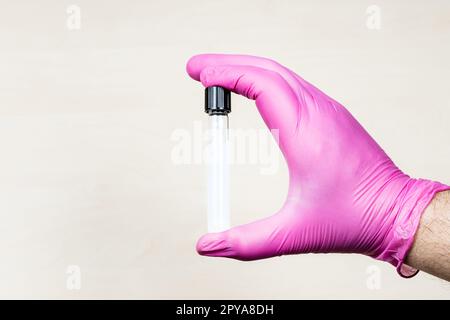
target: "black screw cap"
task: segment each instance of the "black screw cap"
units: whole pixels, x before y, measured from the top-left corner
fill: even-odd
[[[231,95],[230,91],[222,87],[218,86],[213,86],[205,88],[205,112],[211,115],[226,115],[231,112]]]

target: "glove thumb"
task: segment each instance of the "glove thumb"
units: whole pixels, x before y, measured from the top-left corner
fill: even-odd
[[[270,217],[247,224],[232,228],[226,231],[218,233],[209,233],[204,235],[198,240],[196,248],[198,253],[205,256],[222,257],[232,258],[245,261],[261,259],[281,255],[286,252],[287,239],[290,233],[286,229],[285,218],[279,213]]]

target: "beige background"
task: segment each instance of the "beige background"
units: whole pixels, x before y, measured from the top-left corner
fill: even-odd
[[[185,62],[192,54],[204,52],[245,53],[271,57],[286,65],[348,107],[402,169],[413,176],[436,179],[450,184],[450,105],[449,90],[450,64],[450,4],[449,0],[417,1],[298,1],[240,0],[218,1],[87,1],[12,1],[0,0],[0,298],[450,298],[450,285],[423,273],[410,280],[401,279],[390,265],[357,255],[310,255],[285,257],[250,263],[200,257],[194,251],[196,239],[206,230],[204,168],[200,165],[174,165],[171,160],[171,134],[177,129],[192,130],[193,122],[203,120],[201,87],[185,75]],[[287,174],[284,164],[276,175],[262,176],[254,164],[233,167],[232,198],[233,224],[243,223],[270,214],[280,206],[286,190]],[[252,103],[240,97],[233,97],[232,127],[263,128],[263,124]],[[371,3],[381,7],[381,29],[377,31],[366,28],[366,9]],[[76,3],[81,9],[81,30],[68,30],[66,7]],[[68,290],[66,269],[70,264],[81,267],[81,290]],[[369,290],[367,268],[372,265],[380,267],[381,289]]]

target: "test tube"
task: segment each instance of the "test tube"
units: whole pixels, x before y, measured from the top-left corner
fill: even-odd
[[[209,115],[210,121],[210,137],[208,149],[208,169],[207,204],[208,232],[220,232],[229,229],[230,225],[230,211],[229,196],[230,192],[229,177],[229,124],[228,115],[231,111],[231,96],[230,91],[218,86],[213,86],[205,89],[205,112]]]

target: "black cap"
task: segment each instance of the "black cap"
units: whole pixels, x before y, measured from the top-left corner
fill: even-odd
[[[231,95],[230,91],[222,87],[218,86],[212,86],[205,89],[205,112],[211,115],[227,115],[231,110]]]

